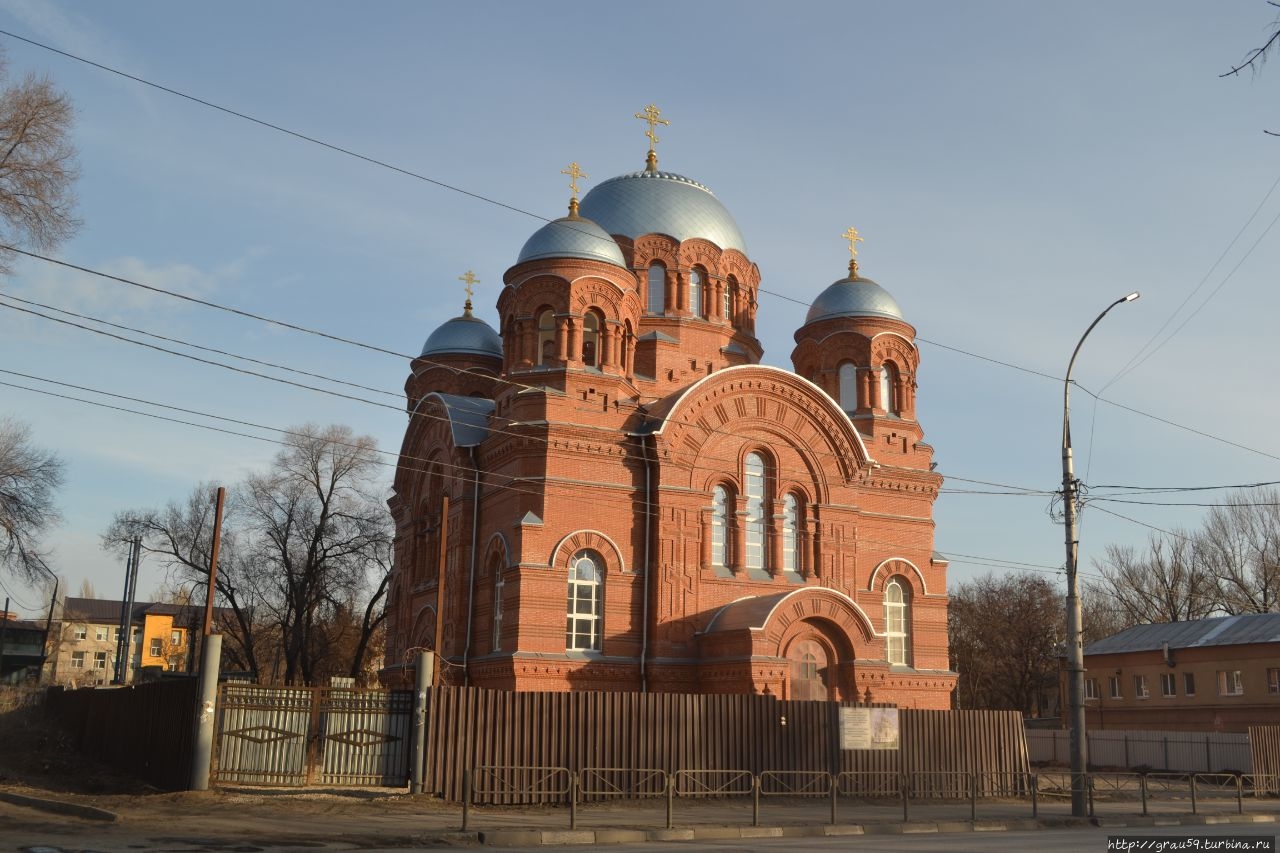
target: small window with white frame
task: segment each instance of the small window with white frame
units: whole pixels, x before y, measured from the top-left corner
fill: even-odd
[[[1123,698],[1120,676],[1112,676],[1108,678],[1109,688],[1109,698],[1114,700]]]
[[[1176,675],[1173,673],[1162,673],[1160,677],[1161,685],[1161,695],[1167,698],[1176,696]]]
[[[1244,691],[1241,671],[1237,670],[1229,671],[1217,671],[1219,695],[1228,696],[1243,695]]]
[[[94,659],[93,663],[94,669],[101,670],[105,670],[107,665],[107,653],[104,651],[94,652]]]
[[[1268,693],[1272,694],[1280,694],[1280,668],[1269,668],[1267,671]]]
[[[76,669],[85,669],[85,651],[77,651],[72,653],[71,658],[71,668]]]
[[[109,637],[110,629],[106,626],[95,626],[95,641],[107,641]]]
[[[75,626],[73,636],[75,640],[86,640],[88,629],[86,625],[80,624]]]
[[[1084,698],[1087,700],[1099,700],[1099,688],[1098,679],[1094,678],[1086,678],[1084,684]]]
[[[1183,675],[1184,696],[1194,696],[1196,692],[1195,674],[1191,672],[1185,672]]]
[[[1140,699],[1146,699],[1150,697],[1146,676],[1144,675],[1133,675],[1133,681],[1135,698]]]

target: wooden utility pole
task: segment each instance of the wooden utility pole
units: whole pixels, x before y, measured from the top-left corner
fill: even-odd
[[[205,612],[202,632],[202,636],[207,637],[212,633],[212,625],[216,578],[221,532],[221,527],[225,498],[225,487],[219,487],[216,496],[215,516],[207,587]]]
[[[437,598],[434,647],[433,651],[437,659],[434,669],[432,686],[439,685],[442,675],[443,666],[442,645],[444,630],[444,622],[443,613],[445,601],[445,590],[449,509],[449,498],[446,494],[442,499],[439,529],[439,544],[437,578]]]

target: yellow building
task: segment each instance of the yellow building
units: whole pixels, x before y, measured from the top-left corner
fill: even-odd
[[[48,679],[57,683],[79,686],[111,683],[117,680],[117,661],[120,651],[120,628],[124,606],[122,601],[68,597],[64,603],[62,617],[50,636],[53,645],[48,654]],[[128,665],[123,681],[128,684],[138,679],[139,674],[184,673],[191,671],[191,638],[202,631],[204,608],[167,603],[135,602],[130,615],[132,630],[126,657]]]

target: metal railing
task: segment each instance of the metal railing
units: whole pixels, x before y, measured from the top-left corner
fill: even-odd
[[[1031,773],[987,773],[956,771],[920,771],[902,774],[885,771],[827,773],[823,771],[763,770],[758,773],[736,769],[664,771],[658,768],[584,768],[578,771],[552,766],[480,766],[463,773],[463,830],[469,829],[471,807],[483,800],[491,804],[568,804],[569,829],[577,829],[578,810],[583,799],[665,799],[665,826],[673,829],[676,799],[732,801],[750,797],[752,826],[759,826],[762,798],[828,799],[830,806],[829,824],[838,824],[841,800],[868,803],[900,802],[903,822],[911,820],[912,803],[930,802],[968,803],[970,821],[978,821],[981,801],[998,801],[1029,804],[1031,818],[1038,818],[1042,799],[1068,802],[1071,795],[1071,774],[1063,772]],[[1244,814],[1244,799],[1280,798],[1280,778],[1273,775],[1186,773],[1091,773],[1087,775],[1089,814],[1094,817],[1098,803],[1130,804],[1147,816],[1152,801],[1187,803],[1191,814],[1198,814],[1205,800],[1234,800],[1236,813]]]

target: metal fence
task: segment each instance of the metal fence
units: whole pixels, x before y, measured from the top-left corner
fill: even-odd
[[[1199,773],[1233,772],[1248,773],[1254,770],[1249,734],[1189,732],[1101,730],[1086,732],[1088,761],[1093,767],[1130,769],[1141,768],[1164,772]],[[1065,764],[1069,762],[1069,732],[1065,730],[1027,729],[1026,734],[1030,758],[1033,763]]]
[[[184,678],[119,687],[106,687],[66,690],[60,687],[49,688],[45,699],[47,711],[72,737],[77,750],[168,790],[185,790],[190,782],[196,700],[198,683],[195,679]]]
[[[899,710],[900,748],[842,750],[840,713],[841,703],[779,700],[771,696],[577,692],[569,693],[535,693],[439,686],[431,691],[424,777],[425,790],[454,802],[463,802],[463,772],[488,767],[555,767],[576,775],[588,768],[615,768],[643,776],[645,768],[677,777],[677,784],[690,791],[703,788],[722,793],[738,772],[757,778],[762,772],[863,773],[897,776],[906,771],[1026,773],[1029,766],[1021,718],[1013,712]],[[514,803],[508,790],[479,782],[473,792],[476,803]],[[564,802],[563,795],[528,791],[534,802]],[[590,791],[606,788],[603,777],[589,781]],[[603,789],[587,798],[616,796]],[[615,775],[618,788],[630,784]]]
[[[264,785],[297,786],[317,784],[340,786],[405,786],[409,777],[412,692],[326,688],[276,688],[229,684],[220,689],[214,777],[216,781]]]
[[[463,773],[462,830],[472,829],[473,806],[499,798],[511,803],[565,804],[569,829],[577,828],[580,808],[593,798],[620,797],[638,801],[665,797],[664,819],[667,830],[675,827],[680,801],[716,801],[729,816],[735,803],[749,803],[752,826],[758,826],[770,798],[824,800],[829,806],[828,823],[836,826],[842,814],[871,804],[900,806],[902,821],[912,820],[914,811],[944,804],[975,823],[988,803],[997,803],[1003,815],[1015,804],[1034,820],[1046,801],[1069,802],[1072,775],[1060,772],[1007,774],[921,771],[892,775],[878,773],[765,770],[758,773],[732,769],[662,771],[658,769],[585,768],[577,772],[561,766],[485,766]],[[1163,813],[1246,813],[1246,802],[1268,801],[1265,808],[1274,812],[1279,777],[1250,774],[1087,773],[1089,814],[1105,811],[1146,815],[1159,804]]]

